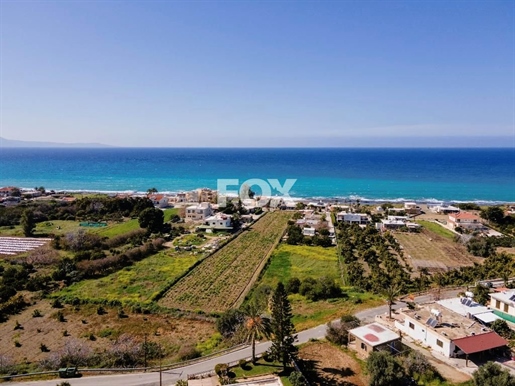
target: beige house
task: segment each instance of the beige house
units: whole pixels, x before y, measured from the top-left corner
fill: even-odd
[[[197,205],[189,206],[186,209],[185,217],[186,215],[186,221],[200,221],[204,222],[207,218],[213,214],[213,211],[210,203],[206,202],[202,202]]]
[[[454,229],[458,227],[469,230],[481,230],[485,228],[485,227],[481,222],[479,217],[469,212],[461,212],[449,214],[448,221],[449,225]]]
[[[374,351],[394,351],[400,348],[401,335],[392,331],[386,327],[378,323],[372,323],[367,325],[355,328],[349,331],[348,347],[354,350],[363,357],[368,357],[369,354]]]
[[[515,316],[515,290],[510,291],[506,291],[495,293],[490,293],[489,295],[491,299],[490,302],[490,307],[492,310],[496,310],[511,316]]]

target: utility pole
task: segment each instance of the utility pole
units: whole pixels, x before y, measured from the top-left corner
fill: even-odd
[[[144,372],[146,372],[147,364],[147,335],[145,332],[144,339]]]
[[[160,344],[159,346],[159,358],[160,356],[159,363],[159,385],[162,386],[162,350]]]

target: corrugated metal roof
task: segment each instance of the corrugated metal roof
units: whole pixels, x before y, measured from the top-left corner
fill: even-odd
[[[463,338],[453,340],[454,344],[467,354],[471,354],[484,351],[495,348],[505,346],[509,343],[496,333],[492,331],[487,333],[478,335],[474,335]]]

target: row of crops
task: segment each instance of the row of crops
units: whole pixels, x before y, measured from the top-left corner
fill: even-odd
[[[246,288],[257,269],[283,234],[286,228],[288,221],[291,217],[291,212],[272,212],[264,216],[247,231],[215,253],[207,258],[187,275],[173,286],[160,301],[161,305],[172,308],[186,310],[201,310],[205,312],[222,312],[232,307]]]

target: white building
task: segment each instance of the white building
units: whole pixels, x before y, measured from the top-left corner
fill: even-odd
[[[362,225],[371,223],[370,222],[370,218],[367,214],[361,213],[344,213],[340,221],[342,221],[345,223],[351,223],[358,224]]]
[[[216,213],[216,214],[207,218],[206,219],[206,225],[207,225],[213,228],[220,228],[218,229],[227,228],[231,228],[232,226],[232,216],[221,213]]]
[[[482,305],[476,302],[470,297],[457,297],[453,298],[439,300],[437,303],[441,305],[447,309],[460,315],[469,318],[477,319],[481,323],[488,324],[493,322],[496,320],[501,318],[494,314],[490,308]]]
[[[302,229],[302,232],[304,236],[315,236],[316,232],[315,228],[309,227],[307,227]]]
[[[428,306],[423,308],[412,310],[403,310],[401,314],[403,319],[400,321],[395,321],[395,326],[403,333],[422,344],[447,357],[453,357],[463,355],[467,355],[500,347],[506,346],[508,342],[494,332],[473,320],[458,314],[448,309],[437,303],[433,303]]]
[[[404,209],[406,213],[413,215],[417,215],[421,214],[421,208],[414,202],[405,202],[404,205]]]
[[[163,194],[149,194],[148,197],[152,202],[154,206],[161,208],[165,208],[169,206],[169,200],[167,196]]]
[[[189,206],[186,209],[186,221],[205,221],[207,217],[211,216],[213,213],[213,211],[210,203],[204,202],[197,205]]]

